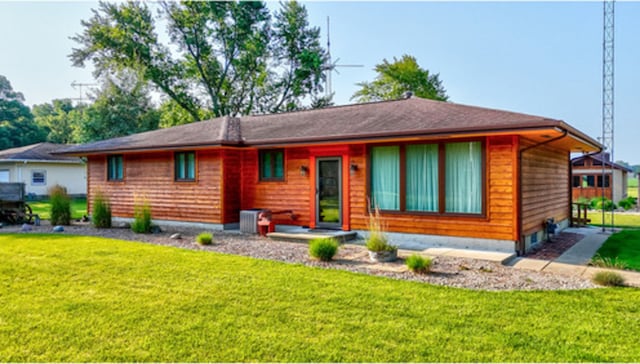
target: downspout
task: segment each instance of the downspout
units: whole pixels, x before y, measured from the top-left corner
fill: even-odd
[[[518,256],[522,256],[525,252],[525,242],[523,234],[523,221],[522,184],[522,159],[524,152],[529,150],[535,148],[548,144],[561,139],[567,136],[568,132],[566,128],[561,135],[557,137],[550,139],[540,143],[529,146],[519,151],[518,158],[518,176],[519,180],[518,187],[518,217],[517,221],[518,225],[517,227],[518,231],[518,239],[516,243],[516,252]]]

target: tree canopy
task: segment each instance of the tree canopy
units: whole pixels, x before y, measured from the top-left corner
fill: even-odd
[[[39,105],[34,105],[32,111],[34,115],[35,123],[47,133],[47,141],[54,143],[66,144],[75,143],[79,141],[77,137],[84,115],[85,105],[74,106],[71,100],[67,99],[56,99],[51,102]]]
[[[28,106],[24,105],[24,97],[21,92],[14,91],[9,80],[4,76],[0,74],[0,149],[4,149],[32,144],[44,141],[46,137],[46,133],[34,123],[33,116]]]
[[[411,92],[416,96],[435,100],[444,101],[448,100],[444,86],[439,78],[439,74],[432,74],[426,69],[421,68],[414,56],[404,55],[399,60],[394,57],[392,63],[384,58],[382,63],[376,65],[374,69],[378,74],[373,82],[363,82],[356,84],[361,88],[350,98],[359,102],[367,102],[398,99],[402,97],[406,92]]]
[[[327,56],[319,41],[319,29],[309,26],[306,8],[295,1],[284,2],[272,18],[264,2],[210,2],[190,1],[176,2],[164,1],[159,4],[156,18],[146,2],[113,3],[100,2],[91,19],[81,22],[85,30],[72,38],[80,45],[73,49],[70,58],[75,66],[83,66],[88,62],[93,62],[97,76],[128,70],[141,74],[141,80],[149,83],[171,101],[170,107],[183,109],[193,121],[201,119],[208,114],[214,116],[277,112],[302,108],[305,101],[321,93]],[[157,34],[157,23],[160,18],[165,20],[170,44],[161,43]],[[176,120],[185,121],[183,112]]]
[[[83,110],[83,116],[77,129],[76,136],[76,142],[88,142],[123,136],[158,128],[160,117],[159,113],[154,107],[151,101],[148,90],[144,82],[140,81],[135,74],[122,73],[115,77],[105,77],[100,88],[90,97],[95,101]]]

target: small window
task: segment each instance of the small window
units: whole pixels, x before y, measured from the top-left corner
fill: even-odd
[[[610,175],[605,175],[604,183],[604,187],[606,188],[610,187]],[[602,175],[598,176],[597,177],[597,187],[603,187],[602,182]]]
[[[585,166],[585,162],[584,159],[579,159],[581,160],[577,160],[573,162],[573,166]]]
[[[10,182],[10,171],[6,169],[2,170],[0,170],[0,182]]]
[[[260,151],[259,158],[260,180],[263,181],[280,181],[284,180],[284,152],[281,148],[277,150],[266,150]]]
[[[46,185],[46,171],[42,170],[34,170],[33,172],[32,170],[31,181],[31,185],[36,186],[42,186]]]
[[[196,166],[195,157],[195,152],[179,152],[175,154],[175,181],[195,181],[195,164]]]
[[[595,176],[591,175],[587,176],[587,175],[583,176],[582,177],[582,187],[595,187]]]
[[[581,176],[573,176],[573,178],[572,187],[576,188],[581,186]]]
[[[107,166],[108,172],[107,179],[111,181],[119,181],[123,180],[123,155],[113,155],[108,157],[107,162]]]

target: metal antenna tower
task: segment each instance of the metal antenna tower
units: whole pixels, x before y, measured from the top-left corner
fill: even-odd
[[[77,82],[74,80],[71,84],[71,85],[74,89],[78,88],[79,90],[79,97],[77,98],[72,98],[73,100],[77,100],[81,103],[85,99],[83,96],[82,88],[84,87],[95,86],[98,84],[94,83],[81,83]]]
[[[326,85],[325,90],[326,96],[330,96],[332,93],[332,72],[334,71],[339,74],[339,71],[335,68],[342,67],[357,68],[364,67],[363,65],[343,64],[338,64],[340,58],[336,58],[335,62],[332,62],[330,47],[330,19],[327,15],[327,54],[328,58],[327,63],[324,67],[327,73],[326,76]]]
[[[613,168],[614,154],[614,46],[615,0],[603,0],[603,67],[602,90],[602,142],[605,148],[601,155],[602,159],[602,197],[605,198],[605,181],[607,165],[605,156],[605,152],[609,152],[610,168],[610,179],[611,199],[614,200],[614,172]],[[603,231],[605,231],[605,210],[603,207],[602,214]],[[614,213],[612,209],[611,214],[611,228],[613,231],[614,223]]]

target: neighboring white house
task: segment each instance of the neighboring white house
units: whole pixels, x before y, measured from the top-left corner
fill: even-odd
[[[46,143],[40,143],[31,145],[15,148],[0,151],[0,182],[21,182],[25,183],[26,194],[47,195],[49,187],[58,184],[65,187],[70,195],[85,196],[87,191],[86,174],[86,163],[80,158],[52,154],[58,151],[69,147],[69,145]]]

